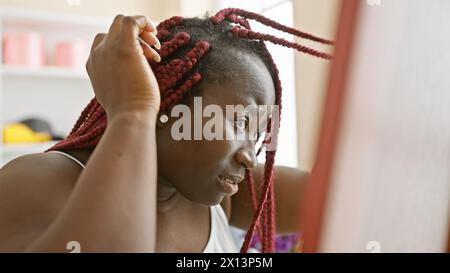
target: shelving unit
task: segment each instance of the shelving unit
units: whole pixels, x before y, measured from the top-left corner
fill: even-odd
[[[85,71],[77,69],[61,67],[53,66],[47,66],[39,69],[35,69],[17,66],[9,65],[1,65],[1,69],[0,73],[1,73],[3,77],[30,77],[53,78],[60,78],[73,79],[88,80],[88,76]]]
[[[88,51],[92,40],[96,33],[107,31],[112,18],[105,18],[82,16],[47,12],[31,11],[6,7],[0,7],[0,35],[3,39],[4,33],[15,32],[31,31],[40,33],[44,39],[47,60],[45,66],[34,68],[5,64],[3,60],[3,47],[0,52],[0,131],[7,123],[16,122],[24,118],[35,117],[44,119],[50,123],[57,134],[67,135],[83,108],[94,95],[88,76],[83,67],[79,69],[54,66],[52,59],[52,55],[56,42],[74,39],[84,40]],[[0,132],[0,167],[13,158],[24,154],[41,152],[54,144],[53,142],[22,144],[3,144],[3,134]]]

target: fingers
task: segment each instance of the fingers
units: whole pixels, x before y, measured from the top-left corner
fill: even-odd
[[[95,36],[91,46],[90,55],[86,62],[86,70],[89,76],[91,76],[92,59],[94,54],[93,52],[104,39],[105,39],[106,35],[105,33],[97,33],[96,36]]]
[[[91,52],[103,41],[106,35],[105,33],[97,33],[95,37],[91,46]]]
[[[161,45],[155,34],[157,31],[155,26],[144,16],[129,16],[117,15],[114,19],[107,36],[108,40],[119,44],[119,48],[127,48],[129,49],[140,45],[142,47],[144,55],[148,58],[159,62],[161,59],[159,55],[151,46],[160,49]]]
[[[138,36],[148,44],[155,47],[157,49],[161,49],[161,45],[155,34],[144,31]]]
[[[137,38],[140,34],[148,29],[151,29],[147,26],[151,25],[150,23],[145,16],[127,16],[122,19],[122,21],[119,38],[119,42],[124,44],[125,45],[133,43],[136,43]]]
[[[125,16],[121,14],[117,14],[119,15],[116,15],[112,23],[108,32],[108,39],[112,40],[116,40],[118,37],[120,32],[121,26],[122,21]]]
[[[146,42],[142,39],[138,37],[138,39],[140,43],[143,50],[144,55],[146,58],[154,60],[156,62],[160,62],[161,60],[161,58],[159,54]]]
[[[128,27],[125,29],[127,32],[135,26],[137,26],[138,33],[145,31],[150,32],[156,34],[157,31],[155,26],[144,16],[140,15],[136,16],[125,16],[121,14],[116,15],[110,27],[109,32],[109,36],[115,39],[119,36],[122,30],[122,26],[125,25]]]
[[[144,54],[147,58],[152,59],[156,62],[160,62],[161,61],[161,57],[160,56],[151,46],[153,46],[158,49],[161,49],[161,45],[159,41],[156,36],[152,33],[151,33],[144,31],[138,37],[138,39],[144,51]]]

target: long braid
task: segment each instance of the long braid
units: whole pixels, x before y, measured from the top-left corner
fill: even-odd
[[[270,173],[270,169],[272,168],[273,169],[273,161],[272,163],[272,167],[271,166],[266,160],[265,169],[264,182],[262,192],[261,200],[259,203],[256,211],[251,225],[245,236],[244,242],[242,246],[240,251],[244,253],[247,252],[258,223],[264,207],[268,194],[270,184],[270,180],[266,178],[267,173]],[[272,152],[265,152],[268,153],[274,153]],[[264,238],[262,238],[262,241],[264,241]],[[263,231],[264,233],[264,228],[263,227]],[[262,235],[265,236],[264,234]]]
[[[313,56],[329,60],[331,59],[331,55],[326,53],[321,52],[299,44],[294,42],[291,42],[281,38],[278,38],[272,35],[268,34],[264,34],[256,32],[237,26],[233,28],[232,33],[236,36],[244,38],[263,41],[267,41],[283,46],[295,49],[301,52],[306,53]]]
[[[93,125],[97,123],[97,122],[104,113],[103,109],[98,102],[94,104],[90,112],[89,117],[86,121],[78,130],[73,133],[74,136],[79,136],[83,135],[89,131],[90,129],[94,127]]]
[[[274,184],[273,184],[275,175],[274,172],[274,164],[275,160],[276,150],[272,151],[266,151],[266,165],[268,165],[267,169],[268,173],[265,173],[265,179],[267,179],[270,187],[269,189],[266,214],[264,224],[266,232],[264,236],[265,246],[263,252],[275,252],[275,235],[276,231],[275,214]],[[265,45],[263,47],[265,56],[269,61],[271,65],[273,71],[273,75],[275,87],[275,92],[276,98],[275,103],[279,106],[278,111],[278,128],[274,128],[275,122],[274,118],[270,119],[268,131],[271,135],[272,139],[269,140],[276,142],[279,126],[281,121],[282,99],[282,87],[281,82],[279,76],[279,71],[270,53]]]
[[[96,100],[94,97],[86,107],[85,107],[80,116],[77,120],[75,124],[70,133],[71,134],[78,130],[80,127],[86,120],[91,113],[94,107],[95,102],[96,104]]]
[[[160,54],[162,62],[157,63],[152,60],[148,61],[156,77],[161,94],[160,112],[165,112],[174,105],[181,102],[184,97],[202,80],[202,74],[198,68],[200,62],[211,48],[209,41],[200,40],[194,41],[189,33],[182,31],[176,33],[178,26],[182,29],[185,19],[179,16],[175,16],[160,23],[157,27],[157,37],[161,42],[161,49],[156,51]],[[223,9],[209,20],[215,25],[230,25],[222,22],[225,20],[237,24],[225,30],[238,39],[259,41],[259,45],[262,51],[261,57],[266,61],[273,78],[275,89],[275,104],[279,106],[278,116],[281,117],[281,84],[278,70],[271,55],[265,46],[264,41],[295,49],[300,52],[324,59],[330,59],[331,55],[270,35],[252,31],[248,20],[254,20],[263,24],[305,39],[325,44],[332,45],[333,42],[283,25],[258,14],[239,9]],[[252,175],[250,170],[246,170],[246,177],[249,184],[249,190],[252,197],[252,205],[255,211],[254,217],[241,248],[241,252],[247,252],[253,236],[257,228],[261,240],[263,252],[275,252],[275,224],[274,165],[276,150],[272,150],[266,150],[266,159],[263,178],[261,200],[257,201],[255,186]],[[82,112],[67,138],[59,142],[47,150],[67,150],[94,147],[98,144],[107,126],[107,118],[104,110],[94,97]],[[274,128],[275,123],[269,119],[266,137],[263,142],[263,146],[258,150],[258,155],[264,146],[277,137],[278,128]],[[172,58],[178,52],[184,50],[188,47],[192,47],[180,57]]]
[[[272,35],[259,33],[251,30],[249,25],[247,19],[252,19],[268,26],[294,35],[303,38],[325,44],[332,45],[332,41],[320,38],[304,32],[285,26],[258,14],[239,9],[230,8],[219,11],[212,19],[213,24],[219,24],[226,19],[232,22],[240,24],[242,26],[235,26],[231,31],[234,36],[247,39],[272,42],[272,43],[295,49],[300,52],[328,60],[331,59],[331,55],[313,49],[305,46],[276,37]],[[274,188],[273,184],[274,176],[274,162],[276,150],[272,151],[266,151],[266,161],[265,165],[263,193],[257,209],[256,210],[253,222],[248,230],[242,247],[240,252],[247,252],[252,239],[260,217],[262,217],[261,221],[262,225],[260,234],[263,252],[274,252],[275,246],[275,211]],[[270,63],[274,79],[276,96],[276,102],[279,106],[281,111],[281,84],[278,74],[278,70],[270,54],[264,44],[264,52]],[[250,176],[250,190],[253,196],[255,193],[252,178]],[[274,133],[277,134],[278,130]]]
[[[270,19],[259,14],[240,9],[234,8],[228,8],[220,11],[216,13],[216,14],[212,19],[213,23],[217,24],[221,22],[226,18],[241,16],[246,19],[251,19],[259,22],[265,25],[273,28],[293,35],[298,37],[328,45],[333,45],[334,43],[333,41],[321,38],[310,34],[305,32],[300,31],[294,28],[288,27]]]
[[[245,178],[248,184],[248,187],[251,198],[253,211],[256,212],[258,204],[257,197],[253,175],[252,170],[250,169],[246,169],[245,174]],[[263,237],[262,232],[262,227],[258,222],[256,228],[258,230],[258,234],[260,241]]]

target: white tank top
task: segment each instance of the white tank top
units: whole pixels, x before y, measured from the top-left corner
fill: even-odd
[[[237,253],[238,249],[231,233],[230,227],[225,213],[221,205],[210,206],[211,218],[210,229],[210,233],[208,241],[203,253]],[[74,161],[78,164],[84,169],[86,167],[79,160],[72,156],[66,153],[59,151],[49,151],[52,153],[57,153],[62,155]]]

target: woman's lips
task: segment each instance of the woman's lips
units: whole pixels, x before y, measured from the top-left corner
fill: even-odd
[[[242,181],[234,177],[219,175],[218,178],[219,183],[221,186],[225,194],[232,195],[236,193],[239,189],[238,183]]]

